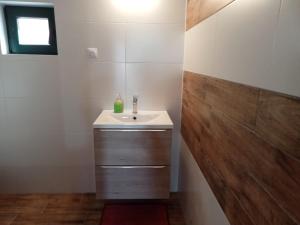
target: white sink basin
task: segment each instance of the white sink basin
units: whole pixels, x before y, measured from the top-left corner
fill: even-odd
[[[95,128],[116,129],[120,128],[121,129],[125,128],[132,129],[173,129],[173,123],[170,118],[166,111],[139,111],[136,115],[130,112],[126,112],[118,114],[110,110],[104,110],[97,119],[92,126]]]
[[[112,117],[121,122],[148,122],[158,117],[161,114],[156,113],[150,114],[136,114],[128,113],[116,114],[112,113]]]

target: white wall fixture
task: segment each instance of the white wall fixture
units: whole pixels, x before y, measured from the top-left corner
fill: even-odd
[[[87,48],[87,52],[88,56],[90,59],[94,59],[98,58],[98,48]]]

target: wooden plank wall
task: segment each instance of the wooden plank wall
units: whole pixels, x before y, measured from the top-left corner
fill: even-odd
[[[183,92],[182,125],[182,135],[185,140],[225,213],[232,225],[300,225],[300,99],[277,93],[189,72],[185,72]]]
[[[212,15],[234,1],[235,0],[187,0],[187,9],[186,26],[186,30],[188,30],[198,23]]]

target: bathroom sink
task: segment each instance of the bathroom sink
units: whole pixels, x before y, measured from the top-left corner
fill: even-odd
[[[118,113],[114,113],[110,110],[104,110],[99,116],[92,126],[95,128],[118,129],[156,129],[173,129],[173,123],[170,118],[166,111],[139,111],[136,115],[130,112]]]
[[[121,122],[148,122],[158,117],[161,114],[156,113],[148,114],[136,114],[128,113],[116,114],[112,113],[111,116],[117,120]]]

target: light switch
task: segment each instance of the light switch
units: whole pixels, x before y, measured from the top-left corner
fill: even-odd
[[[96,48],[87,48],[87,54],[90,59],[94,59],[98,58],[98,49]]]

